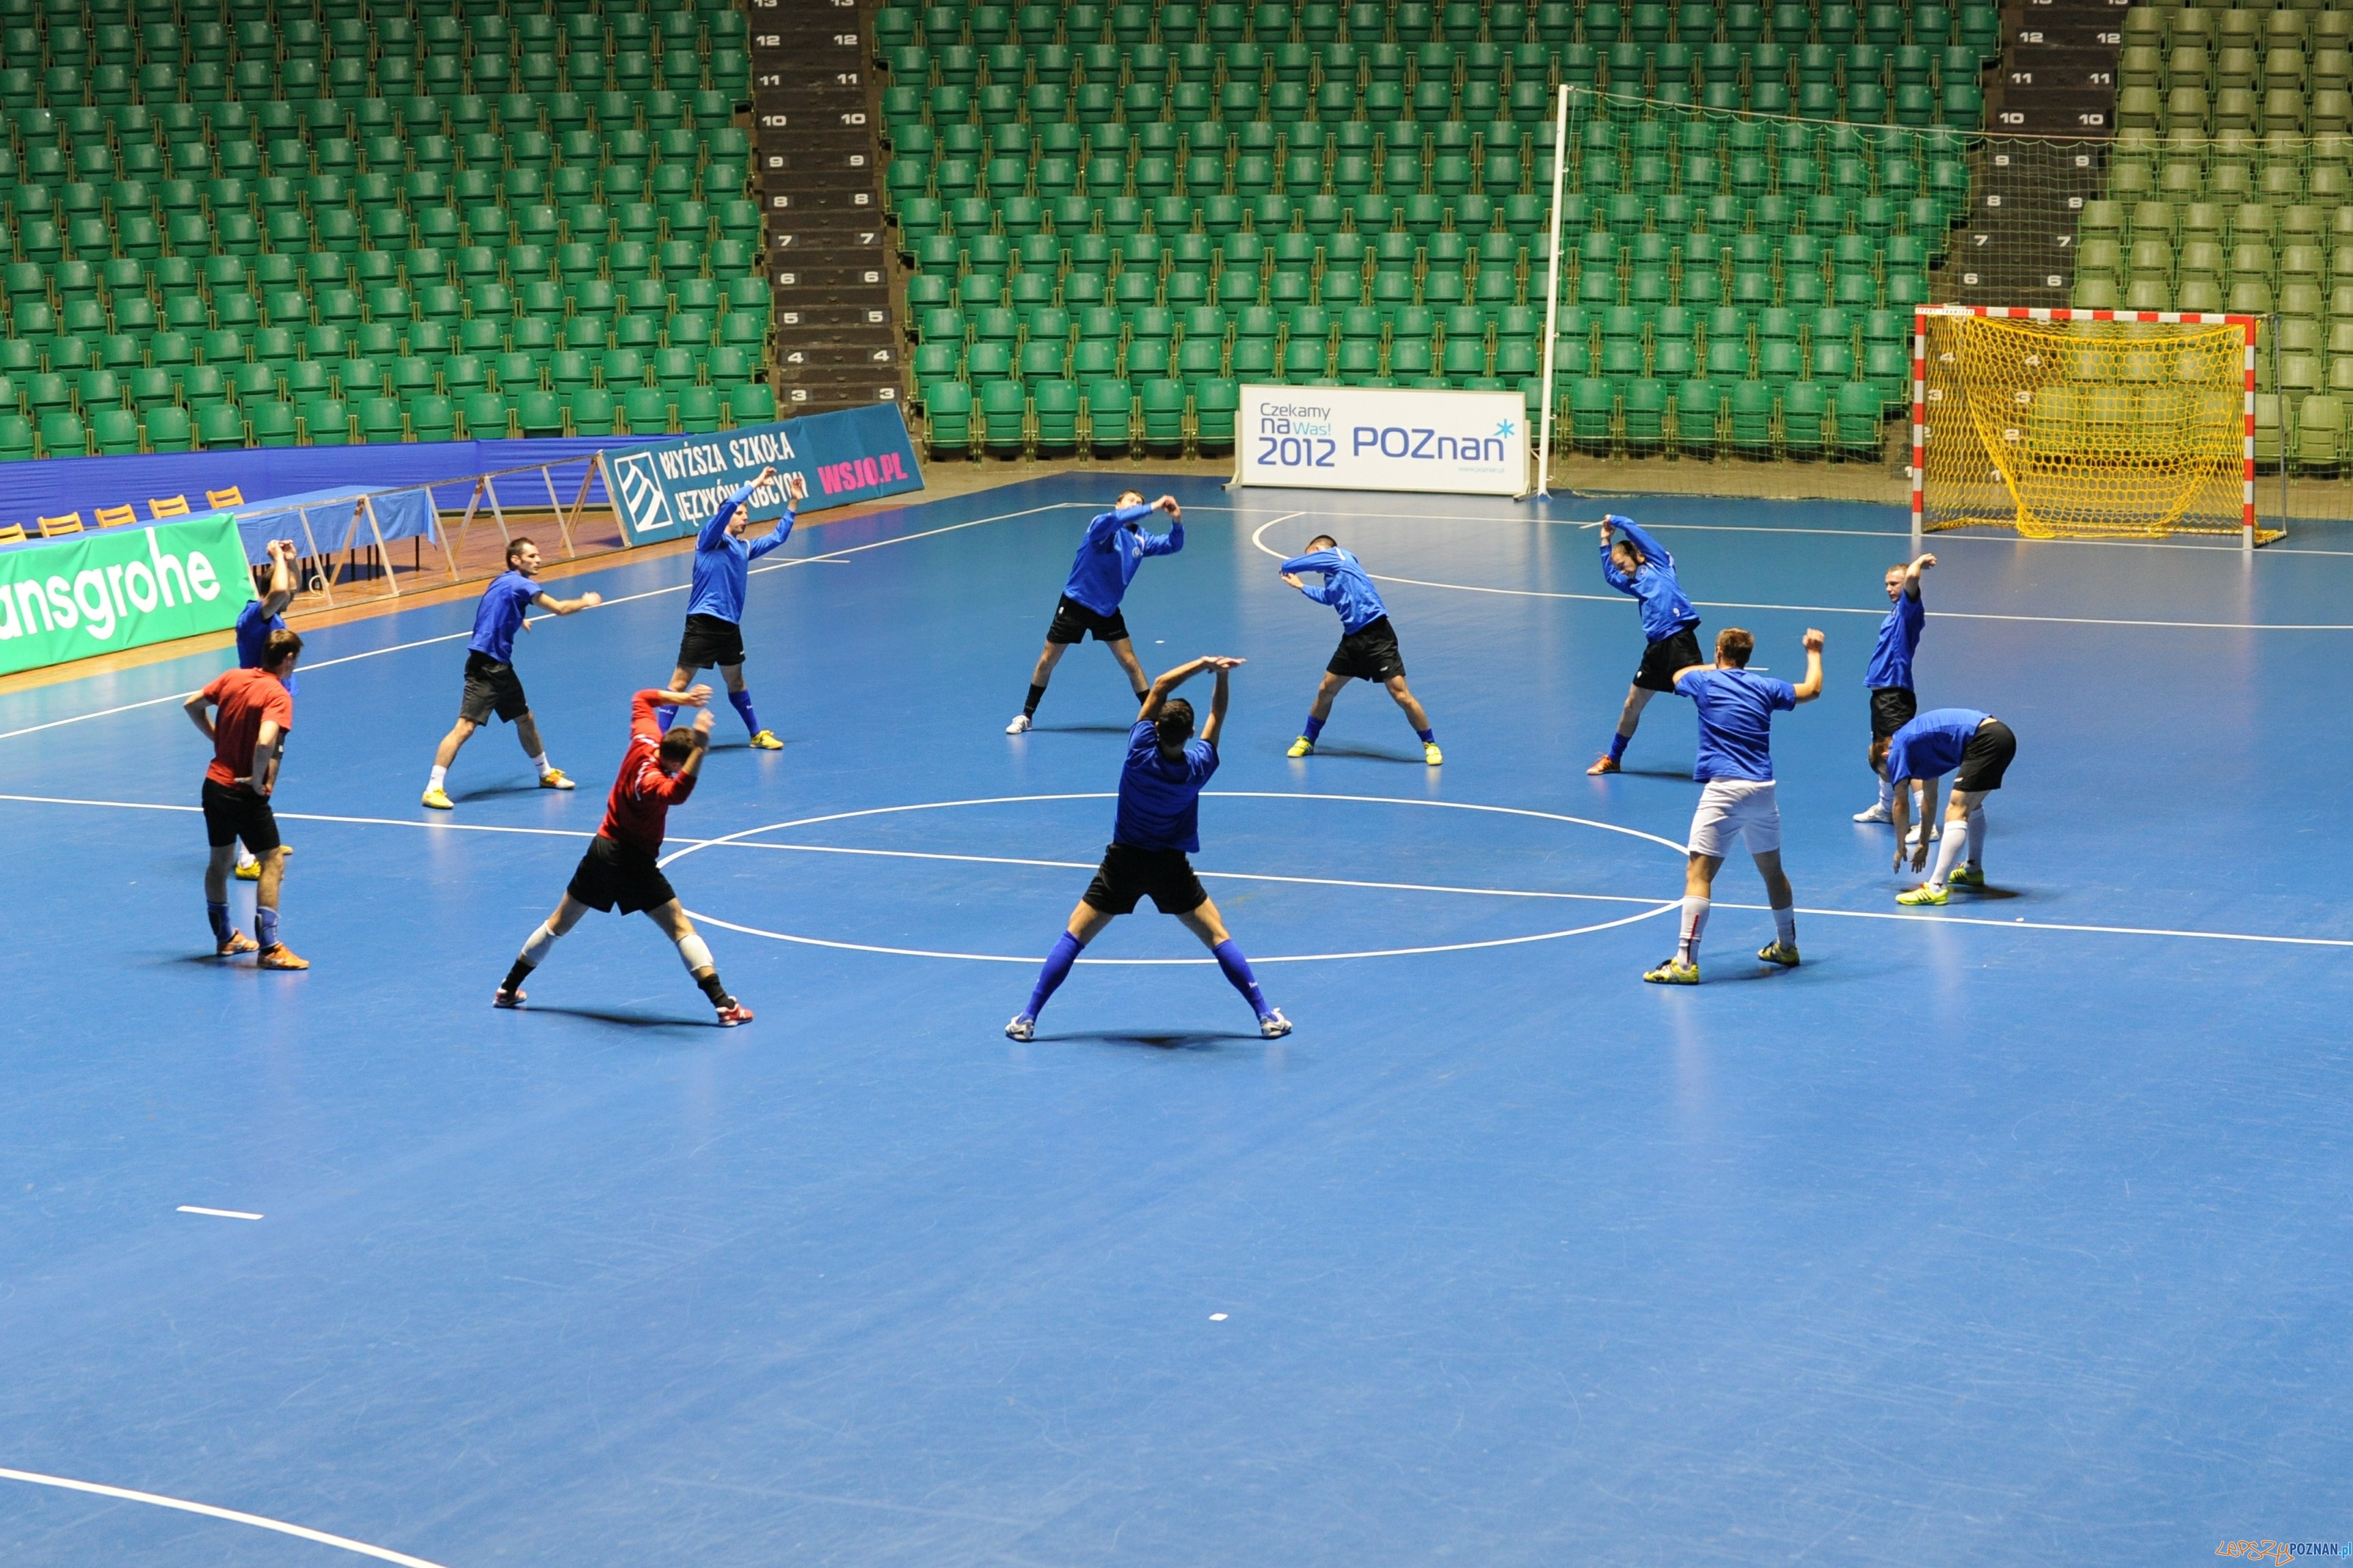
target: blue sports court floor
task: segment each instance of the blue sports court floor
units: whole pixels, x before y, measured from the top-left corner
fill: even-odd
[[[224,664],[216,654],[0,698],[0,813],[14,892],[0,1153],[0,1555],[10,1565],[483,1565],[2189,1563],[2225,1541],[2353,1538],[2348,1009],[2353,984],[2342,664],[2353,622],[2353,549],[2316,533],[2263,552],[1937,538],[1920,696],[2006,718],[2021,752],[1990,809],[1989,896],[1899,911],[1886,831],[1849,820],[1870,798],[1862,668],[1905,523],[1892,509],[1637,498],[1610,502],[1661,531],[1708,624],[1756,630],[1759,664],[1794,677],[1806,626],[1828,631],[1829,693],[1775,727],[1804,968],[1769,974],[1746,957],[1771,933],[1753,868],[1727,865],[1696,991],[1639,983],[1672,943],[1694,736],[1688,703],[1654,702],[1620,778],[1588,780],[1641,646],[1632,605],[1600,586],[1585,499],[1551,506],[1171,487],[1187,505],[1185,552],[1145,563],[1125,609],[1147,663],[1245,655],[1197,863],[1296,1035],[1270,1044],[1180,926],[1145,911],[1101,940],[1024,1047],[1000,1034],[1102,850],[1132,700],[1107,653],[1074,650],[1027,738],[1005,736],[1083,522],[1119,486],[1075,475],[805,531],[752,579],[748,675],[782,753],[750,752],[733,714],[673,831],[671,874],[756,1024],[723,1032],[649,921],[593,916],[533,979],[529,1011],[494,1014],[489,995],[596,826],[636,689],[668,676],[683,609],[681,557],[571,578],[610,602],[522,638],[517,660],[571,795],[543,794],[502,727],[463,752],[447,819],[417,800],[458,700],[470,601],[320,631],[311,638],[279,805],[290,820],[285,936],[316,968],[290,977],[206,958],[196,785],[207,751],[175,701]],[[1381,580],[1448,761],[1432,772],[1385,695],[1352,687],[1313,760],[1284,759],[1339,625],[1276,580],[1273,558],[1328,529]]]

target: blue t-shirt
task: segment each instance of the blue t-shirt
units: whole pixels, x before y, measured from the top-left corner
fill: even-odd
[[[1771,782],[1774,776],[1769,748],[1770,720],[1774,711],[1794,710],[1796,690],[1788,682],[1739,669],[1709,668],[1684,674],[1677,683],[1677,693],[1695,700],[1699,722],[1699,736],[1694,778],[1703,782],[1718,779]]]
[[[1301,590],[1308,598],[1335,608],[1343,619],[1344,634],[1352,635],[1386,615],[1385,603],[1352,552],[1335,547],[1283,562],[1277,571],[1287,576],[1316,572],[1324,575],[1323,586],[1304,585]]]
[[[248,603],[241,612],[236,624],[235,633],[239,666],[248,668],[261,668],[268,638],[271,632],[287,628],[283,616],[266,613],[266,599],[257,599]],[[296,679],[290,675],[283,683],[290,695],[300,693]]]
[[[1611,545],[1605,536],[1599,548],[1604,579],[1610,586],[1637,599],[1646,638],[1652,642],[1663,641],[1700,623],[1700,617],[1680,588],[1672,554],[1630,520],[1613,514],[1607,520],[1637,546],[1645,557],[1642,566],[1631,576],[1620,570],[1610,554]]]
[[[749,563],[786,542],[795,525],[796,512],[787,507],[771,532],[754,541],[733,536],[726,528],[736,508],[748,501],[757,487],[756,481],[742,486],[723,501],[698,533],[687,615],[706,615],[732,623],[741,623],[747,585]]]
[[[1217,752],[1209,742],[1196,738],[1186,744],[1182,763],[1170,763],[1161,755],[1155,722],[1145,720],[1134,725],[1121,778],[1114,829],[1114,843],[1135,848],[1198,851],[1198,795],[1219,766]]]
[[[1103,513],[1092,519],[1074,559],[1063,595],[1098,615],[1107,616],[1117,611],[1141,562],[1145,557],[1181,552],[1185,540],[1181,520],[1174,524],[1167,535],[1155,535],[1129,526],[1150,515],[1155,509],[1144,504]]]
[[[1900,728],[1892,738],[1886,759],[1887,777],[1892,781],[1940,777],[1954,771],[1960,763],[1964,750],[1989,715],[1979,710],[1954,708],[1925,711]]]
[[[512,642],[529,607],[543,590],[533,579],[512,568],[490,583],[480,602],[469,648],[501,663],[512,663]]]
[[[1913,687],[1912,663],[1925,624],[1925,608],[1922,600],[1906,592],[1902,594],[1883,620],[1867,672],[1866,686],[1872,689],[1901,689],[1908,690]]]

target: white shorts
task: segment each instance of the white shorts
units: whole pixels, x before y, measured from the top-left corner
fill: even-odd
[[[1717,779],[1705,784],[1692,825],[1687,852],[1716,858],[1727,858],[1736,837],[1743,841],[1751,856],[1778,851],[1781,840],[1776,786],[1774,782]]]

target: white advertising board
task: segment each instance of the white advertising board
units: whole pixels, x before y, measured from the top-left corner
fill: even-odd
[[[1518,392],[1244,385],[1237,416],[1235,485],[1517,496],[1528,489],[1528,443],[1524,399]]]

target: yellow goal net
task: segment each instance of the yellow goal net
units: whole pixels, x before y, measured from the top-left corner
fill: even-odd
[[[1914,519],[1922,531],[1997,524],[2037,539],[2147,538],[2186,532],[2237,535],[2251,545],[2282,536],[2254,526],[2253,418],[2254,318],[2147,312],[1927,307],[1915,315]]]

